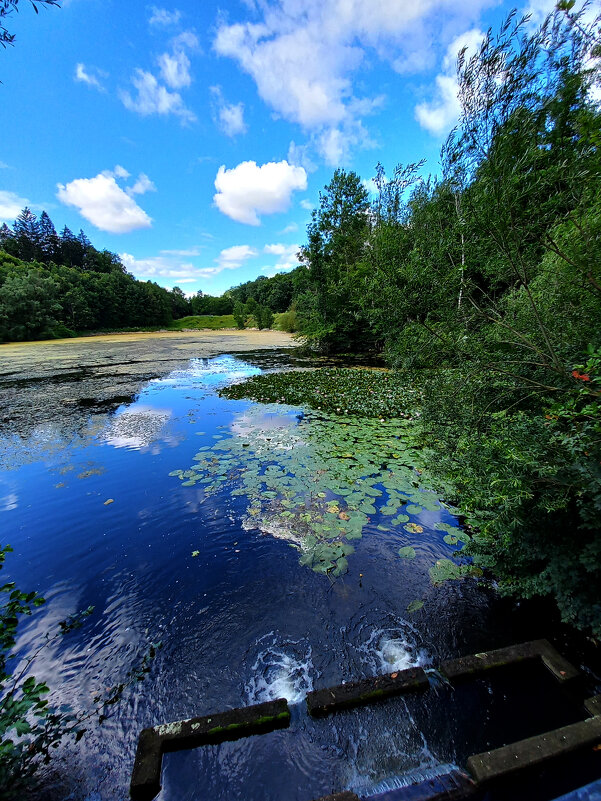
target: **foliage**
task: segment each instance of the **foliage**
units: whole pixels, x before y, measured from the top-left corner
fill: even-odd
[[[138,666],[132,668],[123,682],[94,697],[92,709],[75,714],[65,707],[54,708],[48,700],[50,689],[45,682],[38,680],[28,672],[42,652],[68,633],[81,627],[85,619],[91,615],[94,608],[90,607],[59,622],[55,632],[46,634],[40,645],[27,657],[19,661],[16,649],[18,627],[24,617],[30,616],[46,602],[37,592],[23,592],[16,587],[13,581],[0,586],[3,601],[0,606],[0,800],[22,799],[25,791],[35,782],[35,775],[41,764],[50,762],[52,752],[65,737],[71,736],[77,742],[84,736],[88,722],[95,719],[100,723],[106,718],[110,710],[121,698],[127,687],[143,679],[150,669],[150,663],[161,644],[152,644]],[[0,571],[12,548],[8,545],[0,548]],[[11,670],[13,660],[17,665]]]
[[[369,231],[369,205],[367,192],[356,173],[337,170],[321,196],[319,208],[313,210],[311,223],[308,227],[308,244],[301,249],[301,259],[308,268],[307,290],[296,299],[302,335],[308,342],[317,342],[321,348],[329,350],[351,349],[359,342],[364,349],[366,340],[371,339],[360,301],[360,282],[363,270],[363,258]]]
[[[232,399],[249,398],[261,402],[283,402],[293,405],[301,405],[327,412],[382,418],[412,416],[419,401],[420,394],[409,376],[402,373],[354,368],[321,368],[323,369],[280,372],[254,376],[241,383],[230,385],[219,391],[221,395]]]
[[[218,495],[240,500],[244,507],[243,525],[286,541],[299,552],[300,564],[332,579],[346,572],[354,541],[361,538],[366,526],[379,524],[383,531],[395,531],[393,541],[406,540],[417,543],[426,526],[410,521],[411,515],[418,518],[425,511],[441,511],[440,499],[429,489],[427,472],[414,469],[422,463],[415,447],[415,424],[404,418],[381,419],[326,413],[299,415],[289,409],[277,415],[268,407],[269,425],[265,427],[265,408],[257,405],[240,416],[239,430],[232,436],[222,436],[214,444],[201,447],[189,468],[172,471],[171,476],[180,480],[182,488],[201,486],[205,496]],[[443,530],[457,533],[450,546],[440,528],[428,529],[429,540],[436,536],[442,549],[452,555],[458,541],[465,537],[457,525],[447,524]],[[421,551],[420,560],[431,560],[431,549]],[[387,396],[387,387],[385,383],[378,388]],[[286,373],[288,378],[299,373]]]
[[[240,301],[236,301],[234,305],[233,313],[233,317],[237,328],[241,330],[245,328],[247,312],[245,307]]]
[[[18,11],[18,6],[19,0],[0,0],[0,43],[3,47],[14,43],[15,35],[10,33],[4,24],[2,20],[14,11]],[[38,6],[59,6],[59,0],[29,0],[29,1],[37,15],[38,11]]]
[[[290,333],[296,333],[298,330],[298,321],[295,307],[288,311],[275,314],[274,317],[273,328]]]
[[[185,317],[190,310],[190,304],[180,287],[169,291],[151,282],[138,281],[126,272],[118,257],[110,252],[96,250],[82,230],[76,237],[66,226],[59,237],[46,211],[38,217],[25,207],[11,229],[5,224],[0,229],[0,340],[22,340],[53,337],[69,332],[169,325],[174,318]]]

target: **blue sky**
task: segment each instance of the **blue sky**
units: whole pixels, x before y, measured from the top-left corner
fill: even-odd
[[[61,8],[42,8],[37,16],[24,0],[5,24],[16,36],[16,45],[0,52],[0,220],[11,224],[23,205],[48,212],[59,232],[65,224],[76,233],[82,227],[96,247],[117,252],[134,276],[186,291],[217,294],[245,280],[293,268],[313,208],[336,166],[354,170],[367,182],[379,160],[390,173],[397,164],[427,158],[425,171],[437,172],[440,146],[457,119],[455,60],[461,46],[475,47],[488,26],[496,27],[513,6],[497,0],[184,0],[156,5],[130,0],[65,0]],[[531,11],[536,19],[553,6],[552,0],[533,0],[519,11]]]

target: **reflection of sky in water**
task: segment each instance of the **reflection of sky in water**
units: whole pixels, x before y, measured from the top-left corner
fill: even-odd
[[[135,406],[124,410],[111,418],[105,430],[100,436],[101,440],[117,448],[127,448],[140,449],[151,445],[160,437],[172,414],[171,409],[159,409],[136,403]],[[164,436],[160,438],[165,442],[178,442],[175,437]]]
[[[282,540],[243,523],[249,499],[232,493],[245,458],[244,442],[252,443],[261,472],[270,462],[295,463],[289,448],[297,446],[303,457],[316,447],[309,422],[299,422],[297,409],[222,399],[213,390],[228,382],[259,373],[259,369],[231,356],[211,359],[193,359],[188,368],[147,384],[136,401],[112,414],[79,413],[56,422],[63,427],[39,426],[28,447],[33,457],[0,479],[0,531],[15,549],[4,569],[23,589],[38,589],[49,601],[25,626],[19,642],[26,656],[48,629],[73,611],[94,605],[95,611],[82,628],[53,644],[36,663],[36,675],[51,682],[54,699],[85,710],[94,694],[125,680],[152,640],[164,642],[145,682],[136,682],[102,727],[92,725],[73,753],[61,750],[60,774],[66,785],[43,800],[120,801],[126,796],[138,733],[143,727],[231,708],[283,694],[298,701],[312,685],[322,687],[425,661],[436,664],[442,656],[484,650],[512,640],[503,630],[506,613],[491,626],[484,595],[472,593],[468,584],[433,588],[427,568],[438,556],[454,553],[432,526],[436,520],[454,520],[443,508],[420,513],[428,528],[414,542],[419,557],[401,561],[397,549],[409,541],[402,527],[376,528],[382,518],[373,516],[349,561],[349,572],[333,581],[299,564],[299,552]],[[281,741],[281,771],[276,769],[280,736],[248,739],[166,763],[161,801],[195,797],[270,801],[317,798],[327,789],[344,787],[350,766],[359,762],[348,743],[364,741],[361,718],[350,714],[344,728],[292,726]],[[200,447],[208,451],[228,437],[237,446],[224,489],[208,496],[202,484],[186,487],[168,474],[192,464]],[[412,731],[399,741],[395,762],[381,771],[387,776],[423,762],[423,740]],[[356,773],[373,778],[372,764],[389,745],[383,736],[361,760]],[[372,712],[374,730],[384,732],[390,705],[379,705]],[[409,601],[424,599],[424,610],[411,618],[406,610]],[[232,769],[240,779],[240,793],[231,790]]]

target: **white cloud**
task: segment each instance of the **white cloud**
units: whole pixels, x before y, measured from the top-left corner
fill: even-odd
[[[175,256],[188,257],[199,256],[204,246],[196,246],[191,248],[185,249],[176,249],[170,250],[166,249],[160,251],[162,255],[171,255]]]
[[[86,68],[83,63],[77,63],[75,70],[75,81],[86,83],[89,86],[93,87],[102,92],[106,91],[100,80],[101,77],[106,77],[106,73],[100,70],[93,68]]]
[[[443,60],[443,68],[444,72],[436,76],[436,87],[435,96],[432,101],[419,103],[415,109],[415,116],[420,125],[434,135],[438,136],[449,132],[459,119],[461,107],[458,97],[459,86],[456,73],[457,63],[457,56],[462,49],[466,47],[465,56],[466,60],[475,54],[484,37],[483,33],[476,29],[471,29],[456,37],[449,46]]]
[[[136,278],[144,280],[153,280],[172,281],[174,286],[180,283],[190,283],[202,277],[202,269],[190,263],[182,262],[172,257],[160,256],[138,259],[128,253],[120,253],[119,257],[127,270],[133,274]]]
[[[298,145],[293,141],[291,141],[289,147],[287,157],[288,162],[296,166],[301,166],[309,173],[315,172],[318,168],[311,156],[312,147],[308,144],[302,145]]]
[[[215,260],[218,266],[217,271],[221,271],[225,269],[236,269],[242,266],[248,259],[256,257],[259,251],[248,245],[237,245],[223,249]]]
[[[190,71],[190,60],[184,51],[180,49],[171,53],[165,52],[158,58],[158,62],[162,79],[171,89],[178,89],[186,87],[190,85],[192,81]]]
[[[32,208],[30,202],[25,198],[21,197],[15,193],[10,191],[0,190],[0,222],[13,222],[20,213],[24,207]]]
[[[307,186],[307,177],[304,168],[293,166],[284,160],[279,162],[269,162],[259,167],[254,161],[243,162],[231,169],[226,169],[224,165],[219,168],[215,181],[217,192],[214,196],[214,200],[220,211],[236,221],[251,225],[260,225],[259,215],[281,212],[288,209],[292,192],[296,190],[304,190]]]
[[[321,156],[334,164],[346,159],[352,148],[372,146],[361,120],[379,107],[382,99],[358,96],[352,79],[364,65],[378,58],[399,71],[416,72],[427,65],[420,53],[432,51],[432,39],[447,41],[472,22],[482,8],[496,4],[496,0],[466,0],[459,4],[451,0],[369,0],[273,0],[255,4],[254,22],[220,22],[213,45],[218,54],[235,60],[243,71],[251,76],[263,101],[284,119],[300,125],[310,135],[311,141]]]
[[[154,114],[179,116],[183,123],[196,121],[196,115],[187,107],[178,91],[170,91],[187,87],[193,82],[190,70],[191,64],[185,49],[193,51],[198,49],[198,39],[192,31],[185,31],[170,40],[171,50],[160,55],[157,60],[159,68],[160,79],[149,71],[137,68],[130,79],[137,93],[134,97],[130,92],[121,91],[120,96],[123,103],[128,109],[145,116]]]
[[[244,107],[243,103],[233,104],[228,104],[225,100],[220,86],[212,86],[210,89],[213,101],[214,118],[219,128],[228,136],[233,137],[237,135],[246,133],[247,127],[244,121]]]
[[[300,206],[305,210],[309,211],[313,210],[314,206],[314,204],[310,201],[306,199],[304,199],[300,201]]]
[[[298,230],[298,224],[294,223],[290,223],[279,233],[282,234],[282,235],[295,232]]]
[[[150,6],[151,15],[149,19],[149,24],[160,27],[167,27],[175,25],[178,23],[181,17],[181,11],[174,9],[173,11],[169,11],[163,8],[159,8],[155,6]]]
[[[157,78],[151,73],[138,68],[130,79],[137,92],[137,96],[132,97],[129,92],[121,92],[121,99],[125,107],[144,116],[155,114],[164,115],[174,114],[186,122],[191,122],[196,119],[195,115],[186,107],[179,93],[170,91],[158,82]]]
[[[125,169],[118,166],[112,171],[105,171],[92,178],[76,179],[65,185],[57,184],[57,197],[65,204],[75,207],[84,218],[101,230],[113,233],[126,233],[137,229],[151,227],[151,218],[138,206],[129,193],[118,185],[116,178],[123,179],[129,175]]]
[[[144,194],[149,191],[156,191],[156,187],[146,174],[141,173],[132,187],[127,189],[127,193],[131,196],[135,194]]]
[[[298,253],[301,247],[297,244],[293,245],[285,245],[277,243],[265,245],[264,249],[264,253],[277,256],[277,261],[274,265],[263,267],[261,272],[270,277],[280,272],[286,272],[299,266]]]

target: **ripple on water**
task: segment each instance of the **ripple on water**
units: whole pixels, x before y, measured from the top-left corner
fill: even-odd
[[[300,703],[313,688],[314,667],[312,660],[312,649],[307,641],[287,639],[273,631],[259,639],[248,654],[247,662],[250,666],[245,672],[250,676],[244,687],[245,696],[249,704],[254,704],[286,697],[289,703]]]

